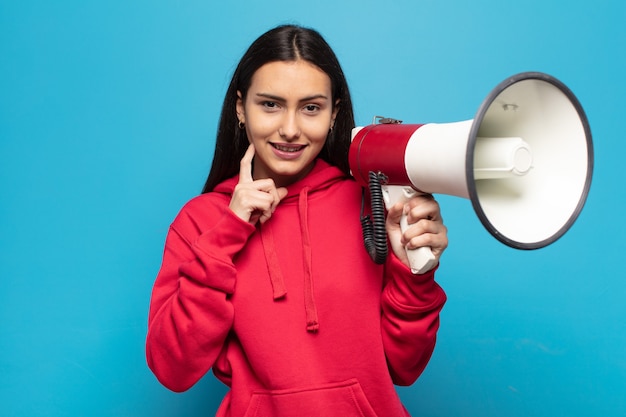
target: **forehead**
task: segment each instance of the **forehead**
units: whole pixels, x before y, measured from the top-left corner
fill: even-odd
[[[295,61],[277,61],[264,64],[253,74],[250,90],[256,93],[269,93],[282,95],[324,95],[330,98],[331,90],[331,82],[329,76],[318,67],[308,61],[300,60]]]

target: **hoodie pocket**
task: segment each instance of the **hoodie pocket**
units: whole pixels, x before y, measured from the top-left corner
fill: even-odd
[[[346,417],[376,417],[376,414],[367,399],[359,383],[355,378],[343,382],[300,389],[261,391],[254,391],[251,400],[244,417],[335,417],[339,416]]]

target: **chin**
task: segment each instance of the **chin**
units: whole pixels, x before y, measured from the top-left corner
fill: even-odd
[[[314,164],[313,162],[309,164],[304,166],[300,165],[292,167],[282,167],[282,169],[278,169],[272,170],[274,178],[278,180],[277,182],[280,182],[284,184],[290,184],[299,180],[308,174],[311,170]]]

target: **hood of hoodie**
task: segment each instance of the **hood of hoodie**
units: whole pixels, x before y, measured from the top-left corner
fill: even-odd
[[[319,330],[319,324],[316,305],[313,292],[312,253],[313,249],[311,246],[308,219],[308,202],[309,196],[318,192],[322,192],[338,182],[343,181],[348,178],[341,170],[318,158],[313,168],[307,176],[299,181],[286,187],[288,193],[279,204],[297,204],[302,238],[302,247],[304,263],[304,293],[306,320],[306,329],[310,332],[315,332]],[[257,229],[260,233],[266,262],[268,268],[274,301],[281,299],[287,294],[287,290],[275,248],[275,240],[269,220],[266,224],[257,223]],[[239,179],[238,174],[215,187],[214,192],[225,194],[232,196]]]

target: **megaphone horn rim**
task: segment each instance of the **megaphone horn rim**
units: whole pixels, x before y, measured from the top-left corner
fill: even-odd
[[[477,111],[470,129],[466,152],[466,179],[470,200],[476,214],[483,225],[493,237],[510,247],[525,250],[532,250],[542,248],[553,243],[565,234],[569,230],[580,214],[589,194],[594,163],[594,156],[591,129],[586,115],[581,104],[575,95],[566,85],[556,78],[546,73],[529,71],[516,74],[504,80],[493,89],[483,101]],[[588,157],[586,179],[580,198],[576,207],[565,224],[558,231],[548,238],[537,242],[520,242],[503,235],[491,222],[488,218],[480,203],[474,175],[474,152],[480,127],[487,112],[495,100],[504,90],[517,83],[526,80],[537,80],[546,82],[551,84],[561,91],[569,100],[577,112],[585,134]]]

